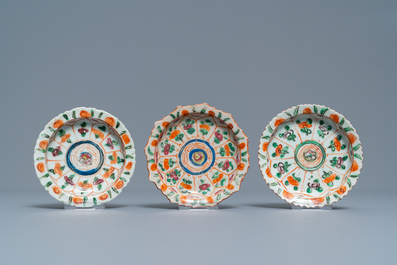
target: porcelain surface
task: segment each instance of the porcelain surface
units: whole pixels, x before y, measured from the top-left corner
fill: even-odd
[[[330,205],[344,197],[356,183],[362,167],[362,150],[358,135],[350,122],[340,114],[329,108],[317,105],[299,105],[281,113],[271,121],[264,131],[260,141],[258,154],[260,169],[267,184],[279,197],[294,205],[304,207],[322,207],[326,205]]]
[[[249,167],[248,140],[246,136],[233,119],[230,114],[220,111],[204,103],[190,106],[179,106],[172,113],[156,123],[146,146],[145,151],[147,158],[149,174],[149,180],[154,183],[171,202],[190,207],[213,207],[240,189],[240,185]]]
[[[135,151],[133,141],[129,133],[121,122],[115,117],[104,111],[93,108],[80,107],[61,114],[48,123],[38,137],[34,153],[34,160],[36,173],[41,183],[52,196],[63,203],[80,207],[89,207],[107,202],[115,198],[129,182],[135,167]]]

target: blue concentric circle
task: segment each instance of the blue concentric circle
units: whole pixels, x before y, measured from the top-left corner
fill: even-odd
[[[179,163],[182,169],[187,173],[193,175],[200,175],[205,173],[210,170],[213,166],[215,162],[215,152],[213,148],[207,141],[199,139],[194,139],[185,143],[185,144],[181,149],[178,155],[179,159]],[[200,142],[205,144],[210,150],[212,154],[212,159],[210,165],[197,172],[193,172],[186,167],[182,162],[182,155],[186,147],[187,146],[196,142]],[[192,166],[199,167],[204,166],[208,159],[208,155],[205,150],[199,148],[195,148],[190,151],[188,155],[189,161],[190,162]]]
[[[84,176],[88,175],[92,175],[96,173],[101,169],[104,162],[104,157],[102,149],[95,143],[91,141],[82,141],[74,143],[70,148],[69,148],[66,156],[66,160],[68,167],[76,173],[80,175],[84,175]],[[89,144],[96,148],[99,152],[100,154],[100,162],[99,162],[97,167],[86,171],[78,169],[74,166],[70,159],[70,156],[73,150],[81,144]]]

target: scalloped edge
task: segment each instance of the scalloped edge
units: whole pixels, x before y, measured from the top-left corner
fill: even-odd
[[[102,203],[106,203],[116,198],[129,183],[135,169],[136,159],[134,144],[133,139],[123,123],[113,115],[105,111],[93,108],[79,107],[68,111],[66,111],[53,118],[44,128],[44,130],[40,133],[35,146],[33,160],[34,158],[34,165],[36,174],[45,190],[54,198],[66,204],[78,207],[90,207],[94,205],[101,205]],[[122,139],[121,135],[127,135],[130,141],[126,144],[124,138],[123,140],[125,147],[126,160],[129,159],[133,166],[128,170],[124,168],[123,172],[123,176],[126,180],[122,188],[121,189],[117,189],[113,186],[107,190],[100,194],[93,196],[87,198],[86,202],[79,204],[75,204],[73,201],[73,197],[85,198],[84,197],[72,196],[64,192],[60,194],[56,194],[51,187],[54,185],[53,181],[44,176],[49,173],[45,164],[45,168],[43,172],[41,172],[37,169],[37,165],[45,160],[45,154],[39,146],[41,141],[50,139],[52,135],[58,131],[58,128],[52,128],[54,122],[61,119],[63,123],[72,121],[73,120],[81,118],[80,113],[83,110],[90,113],[94,112],[94,118],[106,122],[104,118],[111,117],[116,121],[115,127],[109,124],[114,130],[118,132],[120,139]],[[104,200],[100,200],[99,197],[103,194],[107,194],[108,198]],[[128,154],[133,158],[126,158]],[[101,118],[97,116],[102,113]],[[112,192],[113,188],[117,190]],[[111,193],[112,197],[111,199],[109,193]],[[97,117],[95,117],[96,113]]]
[[[342,115],[334,110],[323,105],[307,104],[301,104],[290,108],[280,113],[270,121],[270,122],[265,128],[260,139],[258,150],[258,163],[263,178],[270,189],[279,197],[285,201],[293,205],[306,208],[320,208],[337,202],[346,196],[356,183],[360,175],[363,163],[363,155],[362,146],[359,137],[351,123]],[[269,181],[273,178],[273,175],[270,179],[266,173],[266,168],[268,168],[266,159],[265,159],[260,156],[267,157],[262,150],[262,146],[264,142],[269,142],[263,138],[265,137],[270,136],[274,128],[277,128],[274,126],[276,119],[285,119],[302,114],[304,109],[309,108],[313,111],[315,106],[319,110],[325,110],[326,114],[313,112],[328,118],[332,114],[338,115],[340,120],[339,125],[346,133],[348,132],[354,135],[356,139],[354,143],[351,143],[353,150],[353,161],[356,161],[358,168],[353,175],[357,177],[352,178],[351,172],[344,185],[348,188],[342,196],[338,194],[338,198],[332,196],[334,193],[322,198],[330,197],[330,203],[327,203],[327,199],[316,205],[312,200],[306,199],[302,200],[308,203],[305,203],[295,200],[295,197],[291,199],[285,198],[282,193],[283,189],[279,186],[278,181]],[[347,182],[350,178],[351,185],[346,185]],[[359,155],[361,159],[356,158],[355,154]],[[273,186],[270,185],[274,183],[278,183]],[[345,130],[349,127],[348,131]]]
[[[199,104],[183,106],[178,106],[171,113],[160,120],[155,122],[154,127],[151,132],[151,136],[150,136],[144,149],[147,160],[147,168],[149,175],[149,181],[155,184],[156,188],[160,190],[165,197],[172,203],[182,206],[186,206],[191,208],[195,208],[212,207],[217,205],[229,197],[236,192],[240,190],[242,181],[243,181],[248,170],[250,166],[249,157],[249,142],[248,138],[240,127],[238,126],[233,117],[230,113],[226,113],[211,106],[206,103]],[[151,170],[149,165],[152,164],[149,160],[154,159],[154,154],[152,155],[149,154],[148,149],[151,145],[151,141],[158,139],[154,136],[158,126],[163,130],[165,128],[162,125],[163,122],[168,122],[170,123],[175,119],[170,116],[187,109],[191,113],[200,113],[204,108],[206,112],[207,111],[212,110],[217,118],[220,112],[223,118],[229,118],[228,123],[233,125],[233,130],[235,127],[236,131],[234,133],[238,130],[236,137],[244,137],[244,141],[238,141],[239,144],[245,141],[246,145],[246,156],[247,162],[241,162],[244,163],[244,169],[238,171],[238,173],[233,180],[234,186],[233,190],[228,190],[229,195],[225,195],[224,191],[226,190],[226,187],[222,193],[221,191],[221,199],[217,200],[214,199],[214,203],[203,202],[204,206],[198,202],[197,205],[191,205],[191,203],[182,203],[179,199],[177,202],[176,198],[177,194],[169,189],[167,185],[167,190],[163,191],[154,174]],[[236,184],[236,179],[239,175],[239,185]]]

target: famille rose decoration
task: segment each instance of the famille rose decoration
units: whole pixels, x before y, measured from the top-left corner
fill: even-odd
[[[174,111],[160,121],[156,122],[145,148],[149,173],[149,180],[154,183],[171,202],[180,205],[194,208],[199,207],[213,207],[240,189],[240,185],[249,167],[248,140],[245,134],[237,125],[231,115],[216,109],[204,103],[204,104],[177,107]]]
[[[296,206],[312,208],[330,205],[344,197],[356,183],[362,167],[362,150],[358,135],[348,120],[332,109],[322,106],[309,104],[296,106],[281,113],[271,121],[265,129],[261,138],[258,155],[260,168],[264,178],[269,187],[280,197],[286,201]]]
[[[62,113],[47,124],[40,134],[35,147],[34,160],[36,173],[41,183],[50,194],[50,195],[66,204],[78,207],[89,207],[107,202],[115,198],[129,182],[135,167],[135,151],[133,141],[125,126],[114,116],[104,111],[93,108],[87,108],[81,107]]]

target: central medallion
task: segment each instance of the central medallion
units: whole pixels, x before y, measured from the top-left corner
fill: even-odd
[[[76,173],[80,175],[92,175],[98,172],[101,168],[104,162],[104,157],[102,149],[95,143],[91,141],[80,141],[73,144],[69,149],[66,156],[66,160],[68,167]]]
[[[298,165],[298,166],[307,171],[314,171],[320,168],[324,163],[326,158],[326,154],[324,149],[322,145],[315,141],[313,141],[309,140],[311,141],[306,141],[298,145],[295,151],[295,160]]]
[[[187,173],[193,175],[200,175],[210,170],[214,164],[215,160],[215,152],[213,148],[207,141],[199,139],[194,139],[187,142],[181,149],[179,153],[179,162],[182,169]]]

